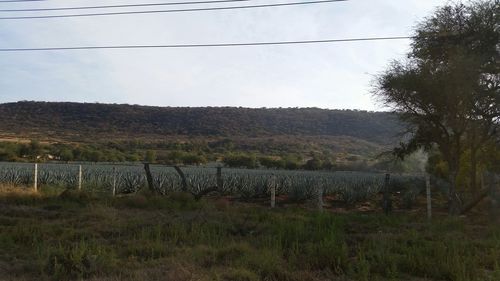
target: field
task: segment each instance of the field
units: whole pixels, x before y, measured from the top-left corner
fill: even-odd
[[[143,167],[139,165],[82,165],[82,189],[78,191],[79,165],[38,164],[38,193],[33,190],[33,164],[0,163],[0,280],[230,280],[241,281],[274,280],[278,281],[367,280],[452,280],[461,281],[480,280],[491,281],[500,279],[500,226],[489,224],[488,218],[477,214],[470,217],[450,218],[439,203],[442,196],[438,193],[433,196],[434,214],[432,223],[426,220],[424,196],[419,196],[426,188],[422,175],[392,175],[389,184],[384,183],[384,173],[286,171],[268,170],[222,169],[221,189],[198,200],[192,194],[217,184],[217,167],[183,167],[189,192],[182,192],[182,179],[172,166],[151,166],[156,196],[148,190]],[[381,194],[386,185],[390,191],[395,208],[389,216],[384,215],[380,206]],[[270,186],[276,187],[277,207],[270,209]],[[318,190],[322,190],[323,210],[317,210]]]
[[[377,195],[384,187],[385,174],[381,173],[353,172],[326,172],[304,171],[267,170],[235,169],[223,168],[221,175],[221,184],[217,191],[221,196],[236,196],[241,199],[270,198],[270,187],[275,187],[277,196],[286,196],[289,200],[297,202],[312,199],[318,196],[319,190],[325,196],[334,196],[339,200],[349,204],[365,201]],[[87,164],[82,166],[82,189],[88,192],[102,194],[113,194],[113,190],[118,194],[135,192],[147,185],[145,173],[142,165],[127,165]],[[38,164],[38,182],[40,186],[55,186],[73,189],[78,188],[79,164]],[[417,196],[425,190],[425,181],[422,175],[392,175],[388,188],[394,193],[398,192],[402,194],[405,205],[410,206],[415,202]],[[164,195],[181,191],[183,186],[181,178],[174,168],[169,166],[152,165],[151,169],[154,188],[160,194]],[[181,167],[186,178],[188,192],[196,193],[217,185],[216,167]],[[0,183],[12,185],[28,186],[33,184],[34,164],[8,163],[0,163]]]
[[[138,195],[114,197],[74,191],[62,192],[58,188],[45,187],[42,192],[35,193],[30,189],[3,187],[0,194],[0,280],[234,280],[419,280],[455,280],[459,281],[482,280],[500,280],[500,226],[490,225],[482,217],[452,218],[438,214],[430,224],[422,212],[397,212],[387,217],[378,210],[362,212],[356,210],[341,213],[328,209],[320,213],[301,204],[283,206],[270,210],[265,203],[254,202],[248,203],[226,197],[210,197],[197,201],[187,193],[172,193],[167,196],[154,196]]]

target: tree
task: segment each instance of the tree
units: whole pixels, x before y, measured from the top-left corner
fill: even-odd
[[[307,160],[304,166],[304,169],[309,170],[318,170],[322,169],[323,165],[323,161],[320,159],[316,157],[312,157],[314,158]]]
[[[144,157],[144,161],[148,163],[154,163],[156,160],[156,152],[151,150],[147,150]]]
[[[476,161],[477,151],[483,147],[485,143],[497,138],[500,119],[500,90],[499,64],[500,58],[498,46],[500,39],[500,0],[473,2],[469,5],[455,4],[444,6],[418,25],[411,46],[411,50],[406,60],[393,62],[388,69],[377,78],[374,94],[379,97],[384,104],[392,108],[408,125],[408,140],[393,151],[402,158],[422,147],[428,150],[436,147],[447,165],[450,184],[449,193],[450,213],[458,213],[461,207],[461,201],[458,195],[456,182],[460,166],[460,159],[466,149],[471,149],[471,163]],[[472,163],[475,168],[478,163]]]
[[[59,155],[61,159],[61,160],[66,161],[70,161],[74,160],[74,156],[73,151],[69,148],[65,147],[61,149]]]
[[[242,168],[243,167],[247,168],[252,169],[257,167],[257,160],[255,155],[251,154],[231,154],[226,156],[225,156],[223,160],[224,164],[230,167]]]
[[[31,140],[29,144],[24,144],[21,146],[20,151],[21,157],[27,157],[33,160],[36,160],[38,156],[40,156],[43,152],[43,147],[38,140]]]

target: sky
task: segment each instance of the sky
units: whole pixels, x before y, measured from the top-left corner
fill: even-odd
[[[24,100],[121,103],[162,106],[231,106],[254,107],[314,107],[334,109],[354,109],[379,111],[386,109],[371,96],[374,77],[386,69],[391,60],[404,58],[409,49],[410,40],[335,43],[296,45],[211,48],[108,50],[89,50],[0,53],[0,103]],[[355,38],[412,35],[415,25],[448,1],[442,0],[352,0],[343,2],[283,7],[197,12],[70,18],[15,20],[0,20],[0,48],[59,47],[65,46],[171,44],[197,44]],[[181,2],[186,0],[48,0],[36,2],[16,3],[0,3],[0,8],[39,8],[118,4]],[[229,6],[293,2],[298,0],[252,0],[246,3],[220,4],[216,6]],[[142,10],[184,8],[188,6],[170,6],[133,9]],[[4,13],[0,16],[31,15],[36,13]],[[190,9],[209,5],[189,5]]]

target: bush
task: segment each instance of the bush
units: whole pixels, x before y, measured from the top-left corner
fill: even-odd
[[[229,167],[244,168],[248,168],[252,169],[257,167],[257,160],[255,156],[256,155],[235,154],[231,154],[233,155],[226,156],[223,161],[225,165]]]
[[[82,241],[75,245],[51,247],[44,249],[45,256],[40,258],[42,274],[50,277],[54,280],[69,280],[87,278],[108,272],[116,266],[116,258],[114,252],[111,251],[91,242]]]

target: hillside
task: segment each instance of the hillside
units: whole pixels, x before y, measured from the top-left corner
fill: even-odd
[[[0,135],[5,136],[16,136],[46,138],[78,141],[105,137],[113,139],[132,138],[149,138],[154,139],[166,136],[215,137],[252,137],[287,136],[339,136],[350,137],[379,144],[391,143],[401,127],[392,114],[388,113],[345,110],[329,110],[313,108],[284,108],[260,109],[225,107],[208,107],[198,108],[176,107],[157,107],[130,105],[75,103],[19,102],[0,104]]]

